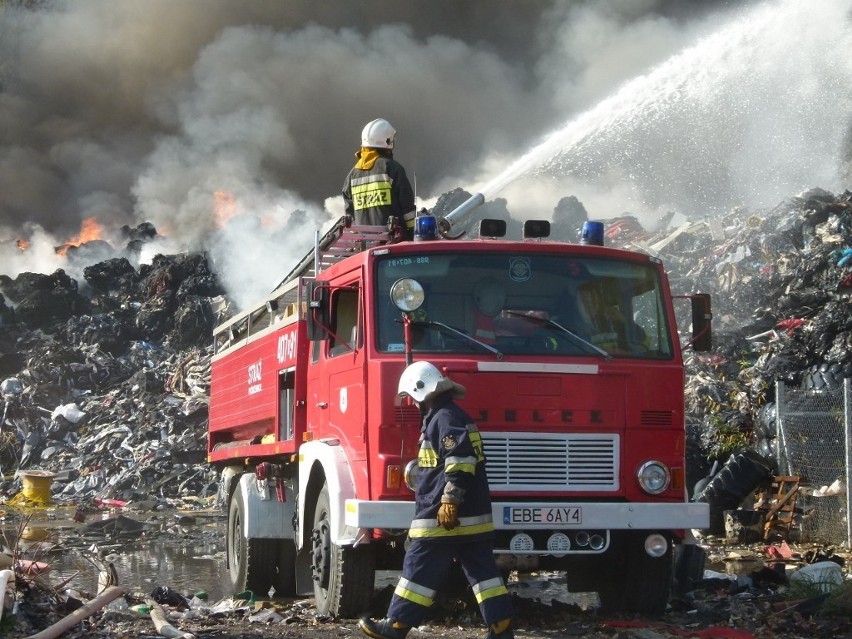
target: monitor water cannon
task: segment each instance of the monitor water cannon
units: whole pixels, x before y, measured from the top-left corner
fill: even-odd
[[[485,196],[481,193],[476,193],[452,211],[446,217],[439,219],[439,231],[443,237],[451,239],[456,239],[461,235],[454,237],[448,235],[453,226],[468,216],[472,211],[485,203]]]

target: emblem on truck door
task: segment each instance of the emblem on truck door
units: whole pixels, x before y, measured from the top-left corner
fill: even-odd
[[[345,413],[347,409],[348,402],[348,398],[347,387],[342,387],[340,390],[339,401],[339,405],[341,413]]]

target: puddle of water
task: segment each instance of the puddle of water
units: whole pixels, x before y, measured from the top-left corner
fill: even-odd
[[[144,536],[130,537],[108,536],[81,536],[82,525],[73,521],[74,509],[57,509],[34,511],[19,543],[23,558],[50,564],[49,581],[56,585],[70,578],[66,587],[95,593],[101,566],[111,562],[115,568],[121,585],[130,591],[149,594],[157,587],[167,586],[189,597],[200,591],[207,592],[210,601],[214,602],[230,596],[225,560],[225,517],[188,513],[197,523],[178,527],[174,522],[174,513],[156,513],[163,523],[148,523],[149,528],[168,527],[168,532],[149,532]],[[10,547],[18,536],[21,526],[20,521],[12,521],[7,517],[3,524],[3,533]],[[105,512],[87,516],[86,524],[115,517],[116,513]],[[127,516],[142,522],[148,517],[128,512]]]
[[[211,601],[217,601],[228,596],[227,576],[224,567],[224,554],[215,544],[176,546],[174,542],[155,539],[141,541],[117,548],[107,544],[98,545],[100,549],[107,552],[106,559],[111,560],[117,572],[120,585],[131,591],[150,594],[156,587],[167,586],[189,597],[199,591],[206,591]],[[68,585],[92,592],[97,590],[98,567],[87,558],[85,553],[73,548],[45,558],[53,567],[50,580],[55,583],[76,575]]]
[[[30,539],[21,539],[20,544],[25,558],[48,563],[53,568],[48,577],[52,585],[70,579],[65,588],[96,592],[100,567],[111,561],[119,577],[119,584],[133,592],[150,594],[155,588],[166,586],[188,597],[200,591],[207,592],[210,602],[216,602],[231,596],[225,564],[225,519],[223,515],[206,511],[185,513],[195,519],[195,524],[177,526],[174,522],[176,512],[128,513],[124,515],[141,522],[153,514],[158,518],[156,523],[147,522],[150,528],[161,528],[169,532],[152,531],[141,537],[122,539],[102,536],[82,537],[83,524],[74,521],[74,508],[54,508],[35,511],[27,524]],[[568,593],[564,572],[515,572],[507,583],[509,590],[520,597],[548,604],[554,601],[588,610],[600,604],[596,593]],[[377,571],[375,585],[378,590],[396,584],[400,575],[399,571]],[[16,539],[21,525],[17,518],[7,517],[3,522],[2,530],[7,541]],[[86,516],[86,524],[117,517],[118,513],[105,511]]]

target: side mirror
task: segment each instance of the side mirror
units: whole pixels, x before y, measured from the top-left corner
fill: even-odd
[[[711,325],[712,316],[710,294],[695,294],[690,296],[692,312],[692,338],[689,342],[695,352],[705,352],[711,349],[712,336]]]
[[[328,288],[324,285],[313,282],[309,282],[307,285],[308,310],[307,308],[306,327],[307,338],[312,341],[317,340],[327,339],[329,334],[327,329],[328,323]]]

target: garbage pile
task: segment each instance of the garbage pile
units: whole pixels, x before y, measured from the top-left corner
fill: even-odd
[[[135,268],[126,257],[113,257],[84,268],[84,282],[77,282],[60,269],[49,275],[23,273],[13,279],[0,274],[0,372],[2,399],[0,406],[0,468],[3,476],[0,491],[7,496],[20,490],[20,471],[35,468],[54,472],[52,496],[55,501],[81,503],[94,498],[128,501],[153,498],[172,499],[185,495],[204,496],[216,493],[216,475],[206,464],[206,429],[212,330],[226,306],[221,287],[204,254],[157,255],[151,263]],[[131,249],[157,233],[143,224],[127,246]]]
[[[213,326],[228,312],[222,289],[204,254],[158,255],[151,263],[135,268],[126,257],[110,257],[84,269],[84,282],[77,282],[60,269],[49,275],[24,273],[13,279],[0,274],[0,379],[3,383],[0,440],[1,493],[9,494],[20,487],[14,471],[33,468],[55,471],[54,497],[80,499],[95,497],[128,500],[153,494],[168,498],[189,492],[205,495],[214,491],[215,474],[204,462],[211,335]],[[714,460],[723,462],[746,444],[769,459],[773,458],[774,381],[780,378],[791,384],[835,384],[852,373],[852,319],[847,311],[852,285],[852,194],[812,189],[765,211],[733,210],[725,215],[674,225],[670,214],[647,230],[629,213],[607,221],[607,244],[651,253],[665,262],[674,293],[710,292],[714,305],[714,351],[710,354],[687,353],[688,486],[707,476]],[[577,229],[589,215],[576,197],[568,196],[554,207],[554,239],[577,241]],[[150,223],[125,231],[131,256],[157,235]],[[469,196],[459,188],[440,197],[432,212],[442,216]],[[477,216],[508,217],[504,200],[487,203]],[[68,259],[111,254],[100,243],[91,250],[83,244]]]
[[[836,388],[852,373],[852,315],[848,312],[852,288],[852,191],[836,195],[816,187],[764,211],[734,210],[725,215],[646,232],[631,215],[610,224],[612,244],[645,251],[665,261],[674,294],[710,293],[713,301],[713,350],[710,354],[687,352],[687,482],[694,498],[708,501],[707,484],[730,468],[735,456],[750,448],[749,458],[761,469],[737,489],[742,500],[764,486],[776,469],[779,442],[776,427],[775,382],[779,380],[793,388],[815,389]],[[719,534],[722,510],[738,507],[731,493],[711,505],[712,533]]]
[[[49,275],[25,273],[16,277],[0,276],[0,494],[8,499],[22,492],[21,471],[48,471],[52,474],[51,498],[58,503],[122,504],[137,501],[214,497],[219,479],[205,459],[212,329],[230,313],[222,287],[204,254],[159,255],[149,264],[136,266],[99,245],[93,248],[106,258],[84,269],[81,283],[59,270]],[[734,210],[723,216],[677,224],[667,215],[649,230],[629,213],[607,221],[607,244],[647,252],[665,262],[675,294],[710,293],[714,304],[714,352],[707,354],[687,353],[687,479],[692,497],[718,501],[715,526],[721,509],[731,509],[774,473],[774,382],[779,378],[792,385],[831,386],[852,375],[852,316],[848,312],[852,283],[852,192],[837,195],[815,188],[766,211]],[[577,242],[577,229],[589,216],[577,198],[566,197],[554,209],[554,238]],[[147,223],[128,235],[130,254],[157,234]],[[445,214],[468,195],[456,190],[439,199],[432,213]],[[750,485],[737,485],[729,476],[735,465],[751,468]],[[491,217],[508,217],[504,200],[491,203]],[[87,249],[82,247],[68,259],[82,258]],[[509,231],[520,234],[517,223]]]

